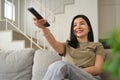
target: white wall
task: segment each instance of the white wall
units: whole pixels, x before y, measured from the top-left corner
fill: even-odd
[[[58,40],[65,42],[67,38],[68,39],[69,39],[70,29],[71,22],[74,16],[78,15],[79,14],[85,14],[90,19],[93,29],[95,40],[96,41],[98,41],[98,0],[75,0],[75,4],[71,5],[67,5],[65,9],[65,14],[60,14],[56,16],[58,18],[56,19],[57,21],[55,25],[51,25],[50,30],[51,28],[52,32]]]

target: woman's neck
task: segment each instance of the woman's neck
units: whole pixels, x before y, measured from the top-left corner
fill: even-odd
[[[89,41],[86,37],[84,38],[77,38],[78,42],[80,43],[89,42]]]

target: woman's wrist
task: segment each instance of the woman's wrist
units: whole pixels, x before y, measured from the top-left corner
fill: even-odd
[[[50,30],[48,29],[46,29],[45,33],[42,35],[46,37],[50,35]]]
[[[50,35],[50,30],[47,28],[42,28],[41,31],[42,31],[42,35],[46,37]]]

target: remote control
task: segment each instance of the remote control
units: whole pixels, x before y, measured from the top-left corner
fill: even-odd
[[[29,11],[36,17],[38,18],[36,19],[43,19],[43,18],[35,9],[31,7],[32,8],[28,8]],[[50,25],[47,21],[44,25],[45,27],[49,27]]]

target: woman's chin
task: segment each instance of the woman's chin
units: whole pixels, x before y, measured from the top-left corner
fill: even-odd
[[[77,34],[77,37],[82,37],[84,35],[82,34]]]
[[[82,35],[77,35],[78,38],[82,38],[84,36]]]

